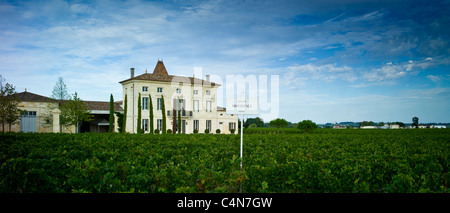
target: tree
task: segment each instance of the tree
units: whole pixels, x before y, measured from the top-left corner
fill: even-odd
[[[253,126],[260,127],[264,127],[264,122],[262,118],[257,117],[255,118],[248,118],[245,122],[244,126],[247,127],[249,127],[253,125],[251,124],[256,124],[254,125]]]
[[[288,122],[284,119],[283,119],[278,118],[269,122],[270,126],[278,128],[277,129],[277,134],[279,134],[279,129],[280,127],[284,127],[288,126]]]
[[[118,128],[118,132],[124,132],[123,126],[123,122],[124,116],[123,114],[119,112],[115,112],[115,113],[117,117]]]
[[[92,117],[87,107],[83,101],[79,98],[76,92],[75,93],[69,100],[63,102],[60,108],[61,112],[61,119],[63,122],[65,126],[75,125],[75,131],[77,134],[79,123],[80,123],[84,121],[88,121],[92,120]]]
[[[300,122],[299,122],[297,126],[298,129],[302,130],[306,133],[308,134],[309,133],[313,131],[313,130],[318,128],[317,124],[313,122],[310,120],[304,120]]]
[[[126,128],[127,112],[127,94],[125,94],[124,107],[123,122],[122,129],[121,133],[122,132],[126,133]]]
[[[114,99],[112,94],[111,93],[110,100],[110,108],[109,125],[109,132],[114,132],[114,120],[115,122],[114,113]]]
[[[178,117],[177,124],[178,134],[181,134],[182,133],[181,126],[181,110],[178,110]]]
[[[360,128],[362,126],[374,126],[374,122],[372,121],[362,121],[364,122],[360,122],[359,124]]]
[[[62,77],[59,77],[58,80],[55,85],[52,92],[52,98],[57,100],[58,104],[58,107],[61,108],[65,100],[69,100],[70,98],[70,96],[67,90],[66,84],[64,82]],[[60,116],[60,131],[61,133],[63,129],[62,126],[65,125],[65,118],[64,120],[61,113]]]
[[[7,80],[4,78],[0,75],[0,121],[2,124],[2,130],[4,133],[5,129],[5,123],[9,123],[9,131],[11,131],[11,127],[13,123],[19,119],[22,111],[18,108],[19,106],[19,102],[20,102],[17,96],[16,97],[15,87],[11,84],[7,83],[5,84],[3,83]]]
[[[161,102],[162,106],[161,105],[162,113],[162,134],[165,134],[166,132],[166,120],[165,105],[164,97],[162,96],[161,95],[161,100],[162,104]]]
[[[140,108],[142,107],[141,104],[141,94],[139,93],[138,97],[138,101],[137,105],[138,111],[137,110],[138,115],[137,120],[137,133],[140,134],[142,133],[141,120],[142,115],[141,114],[142,109]]]
[[[154,121],[153,114],[153,108],[151,95],[149,93],[149,104],[150,110],[149,115],[150,129],[149,131],[152,135],[153,133],[154,126],[153,119]]]
[[[412,125],[414,128],[418,128],[419,118],[417,117],[413,117],[412,120]]]
[[[63,100],[67,100],[70,99],[70,96],[67,90],[67,88],[64,82],[62,77],[59,77],[57,82],[56,83],[52,92],[52,96],[51,97],[59,101],[59,103],[62,103]]]
[[[178,134],[181,134],[182,133],[181,128],[181,103],[179,99],[178,100],[178,106],[179,104],[178,111],[177,126]]]

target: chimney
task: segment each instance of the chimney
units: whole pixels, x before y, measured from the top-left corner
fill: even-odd
[[[206,75],[206,81],[208,81],[209,83],[210,79],[210,75]]]
[[[134,69],[136,68],[130,68],[130,73],[131,77],[129,78],[134,78]]]

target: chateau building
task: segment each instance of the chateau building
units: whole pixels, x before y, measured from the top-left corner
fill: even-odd
[[[229,134],[233,132],[237,134],[237,130],[238,116],[226,114],[226,109],[217,105],[217,88],[222,85],[210,81],[208,74],[205,80],[193,77],[189,77],[169,75],[162,60],[158,60],[153,73],[146,73],[136,76],[134,74],[134,68],[130,68],[130,78],[120,82],[123,88],[123,99],[122,108],[127,108],[126,119],[126,132],[137,133],[138,115],[138,110],[141,110],[141,127],[147,134],[150,130],[150,122],[152,122],[155,129],[162,131],[163,125],[163,113],[166,115],[166,126],[167,130],[175,131],[185,133],[195,133],[194,132],[204,133],[207,128],[211,134],[217,131],[221,133]],[[178,131],[178,111],[181,116],[181,129]],[[153,109],[153,121],[150,120],[150,110]],[[138,108],[138,101],[140,95],[141,109]],[[163,99],[165,111],[163,112]],[[150,107],[150,98],[152,105]]]

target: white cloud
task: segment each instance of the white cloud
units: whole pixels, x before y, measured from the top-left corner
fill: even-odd
[[[367,72],[363,74],[363,78],[371,82],[376,81],[394,80],[403,77],[407,75],[405,68],[402,66],[395,65],[391,64],[387,64],[383,66],[383,67],[375,69],[369,72]]]
[[[424,60],[420,60],[416,61],[410,60],[407,62],[398,64],[396,63],[389,62],[381,67],[372,69],[369,71],[362,74],[362,78],[370,82],[378,82],[385,81],[394,80],[405,77],[410,73],[412,74],[416,74],[421,71],[440,64],[447,63],[448,59],[436,60],[432,60],[431,58],[427,58]]]
[[[342,66],[340,67],[335,64],[316,65],[312,64],[307,64],[305,65],[294,65],[287,68],[290,72],[288,73],[295,75],[295,77],[302,77],[303,79],[307,79],[326,82],[328,83],[332,82],[336,80],[343,80],[348,82],[352,82],[358,79],[357,78],[354,73],[352,68],[347,66]]]
[[[433,75],[427,75],[426,77],[432,81],[436,83],[441,81],[440,77]]]

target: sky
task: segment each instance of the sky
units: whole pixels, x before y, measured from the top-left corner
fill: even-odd
[[[130,68],[134,66],[136,75],[145,73],[146,69],[152,72],[158,60],[162,59],[170,75],[192,76],[196,67],[202,67],[202,76],[210,75],[225,79],[225,75],[262,76],[278,76],[279,107],[275,114],[261,116],[267,122],[278,116],[294,123],[308,119],[318,123],[353,121],[396,122],[411,123],[414,116],[418,117],[420,123],[435,122],[450,122],[450,1],[363,0],[267,1],[145,1],[141,0],[127,1],[66,1],[60,0],[38,1],[0,1],[0,75],[16,87],[17,92],[27,91],[50,97],[59,76],[63,78],[70,94],[77,92],[79,97],[84,100],[108,101],[111,93],[116,100],[122,100],[122,87],[119,82],[130,77]],[[225,106],[226,100],[218,100],[219,105]]]

